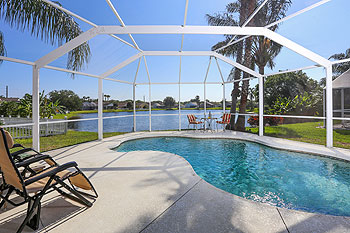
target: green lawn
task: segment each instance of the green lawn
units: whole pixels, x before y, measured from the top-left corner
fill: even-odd
[[[324,122],[320,121],[321,122],[312,122],[292,124],[288,124],[276,126],[271,126],[265,127],[265,135],[269,136],[310,143],[325,145],[326,139],[326,130],[322,128],[317,128],[318,126],[322,126]],[[64,135],[60,135],[44,137],[40,137],[41,151],[46,151],[60,148],[81,143],[90,141],[97,140],[98,136],[96,132],[89,132],[69,131]],[[350,149],[350,130],[334,130],[334,146],[344,148]],[[27,147],[32,147],[32,138],[28,139],[16,139],[14,143],[19,143]],[[119,135],[125,133],[119,132],[114,132],[110,133],[104,133],[104,138]],[[247,130],[253,133],[258,134],[258,128],[247,128]]]
[[[319,126],[323,126],[323,122],[322,121],[318,122],[312,122],[292,124],[288,124],[276,126],[271,126],[265,127],[265,131],[264,135],[269,136],[288,139],[292,140],[305,142],[310,143],[325,145],[326,141],[326,129],[322,128],[316,128]],[[350,149],[350,130],[346,130],[340,129],[342,130],[334,130],[334,136],[333,134],[334,142],[334,146],[344,148]],[[258,132],[258,128],[247,128],[247,130],[257,134]]]
[[[40,137],[40,143],[41,151],[47,151],[64,147],[81,143],[91,141],[97,140],[99,135],[95,132],[86,132],[72,131],[68,131],[67,134],[44,137]],[[19,143],[25,146],[26,147],[32,147],[32,140],[31,138],[29,139],[15,139],[15,143]],[[104,138],[119,135],[125,133],[119,132],[114,132],[110,133],[104,133]]]

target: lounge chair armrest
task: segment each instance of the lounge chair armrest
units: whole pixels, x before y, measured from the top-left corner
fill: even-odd
[[[26,152],[33,151],[38,154],[40,154],[40,153],[31,148],[26,148],[22,149],[18,151],[12,153],[10,154],[14,157]]]
[[[19,147],[26,148],[22,145],[17,143],[15,144],[14,144],[12,148],[16,148]]]
[[[31,178],[29,178],[24,182],[26,186],[37,181],[44,178],[53,176],[59,172],[68,169],[66,168],[77,167],[77,163],[75,162],[68,162],[53,169],[46,172],[44,171],[40,174]]]
[[[33,163],[41,161],[45,159],[50,159],[52,158],[48,155],[38,155],[34,157],[33,158],[27,159],[23,161],[16,164],[17,167],[24,167],[29,165]]]

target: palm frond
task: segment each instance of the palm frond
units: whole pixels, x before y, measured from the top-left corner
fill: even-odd
[[[61,11],[46,3],[39,0],[2,0],[0,3],[0,17],[11,26],[23,31],[27,30],[34,36],[46,42],[50,42],[52,44],[56,44],[61,45],[61,44],[71,40],[82,33],[78,23],[74,21],[72,17],[64,12]],[[67,69],[72,69],[77,71],[82,69],[84,65],[88,62],[91,54],[88,43],[85,43],[68,53]]]
[[[334,64],[333,67],[333,73],[336,75],[334,76],[338,76],[350,69],[350,62],[344,62],[346,63]],[[342,53],[334,54],[328,59],[340,60],[350,58],[350,48],[346,50],[345,53]]]

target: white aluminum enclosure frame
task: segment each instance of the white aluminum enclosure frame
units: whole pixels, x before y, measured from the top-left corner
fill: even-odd
[[[310,10],[332,0],[323,0],[282,19],[264,27],[245,27],[258,11],[269,1],[265,0],[253,13],[242,27],[216,26],[194,26],[186,25],[186,21],[188,8],[188,0],[186,0],[184,19],[184,24],[180,26],[151,26],[147,25],[135,26],[126,26],[110,0],[105,0],[117,18],[121,25],[119,26],[99,26],[48,0],[43,1],[93,26],[94,27],[85,32],[34,62],[31,62],[10,58],[0,56],[0,59],[34,66],[33,67],[33,147],[38,150],[40,149],[39,134],[39,93],[40,69],[45,68],[82,75],[99,79],[98,84],[98,134],[99,139],[103,139],[103,80],[108,80],[128,84],[133,86],[134,113],[134,130],[136,130],[135,93],[135,87],[138,85],[149,85],[149,121],[151,131],[151,85],[160,84],[174,84],[179,85],[179,129],[181,129],[180,112],[181,84],[197,84],[194,82],[182,82],[181,77],[181,56],[208,56],[215,59],[220,73],[221,82],[211,82],[212,84],[223,84],[223,111],[225,111],[225,84],[243,80],[237,80],[229,82],[224,81],[217,59],[227,63],[259,79],[259,135],[263,137],[263,78],[270,75],[262,75],[214,51],[183,51],[183,44],[184,36],[188,34],[213,35],[230,35],[247,37],[252,36],[264,36],[316,63],[315,67],[324,67],[326,71],[326,94],[327,98],[326,107],[327,111],[326,116],[321,119],[326,119],[327,147],[333,146],[332,71],[332,66],[335,62],[330,61],[267,28],[284,21]],[[108,34],[109,35],[137,50],[137,54],[116,65],[115,67],[98,75],[83,73],[50,66],[48,64],[85,42],[99,35]],[[179,56],[180,60],[179,75],[179,81],[175,83],[152,83],[148,69],[145,56]],[[181,47],[180,51],[144,51],[140,49],[131,34],[171,34],[182,35],[181,40]],[[133,82],[118,80],[108,77],[115,72],[133,62],[139,58],[139,62],[135,77]],[[137,83],[137,74],[139,69],[141,58],[143,58],[149,83]],[[128,34],[134,45],[133,45],[122,39],[117,35]],[[243,38],[235,41],[231,40],[227,46],[237,42]],[[205,85],[211,83],[205,81],[199,83],[204,85],[205,92]],[[206,106],[206,100],[204,97],[204,103]],[[303,116],[295,116],[300,118]]]

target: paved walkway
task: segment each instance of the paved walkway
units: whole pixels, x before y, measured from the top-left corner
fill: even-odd
[[[325,149],[324,147],[278,139],[274,140],[268,137],[258,138],[254,135],[228,132],[224,133],[164,132],[156,132],[148,133],[144,132],[124,135],[52,151],[50,153],[60,163],[75,160],[93,182],[100,196],[91,208],[87,209],[80,205],[53,193],[48,196],[43,203],[42,214],[42,226],[39,232],[134,232],[229,232],[321,232],[350,232],[350,218],[314,214],[278,208],[246,200],[218,189],[209,184],[196,175],[189,163],[180,156],[163,152],[130,152],[126,153],[116,152],[110,149],[116,146],[123,141],[141,137],[151,137],[168,135],[177,136],[213,137],[230,138],[244,138],[250,140],[259,140],[266,144],[274,144],[275,147],[298,148],[298,150],[311,150],[315,153],[323,153],[329,156],[339,156],[350,159],[350,153],[346,150]],[[25,206],[0,211],[0,232],[15,232],[24,217]],[[32,232],[28,227],[24,232]]]

